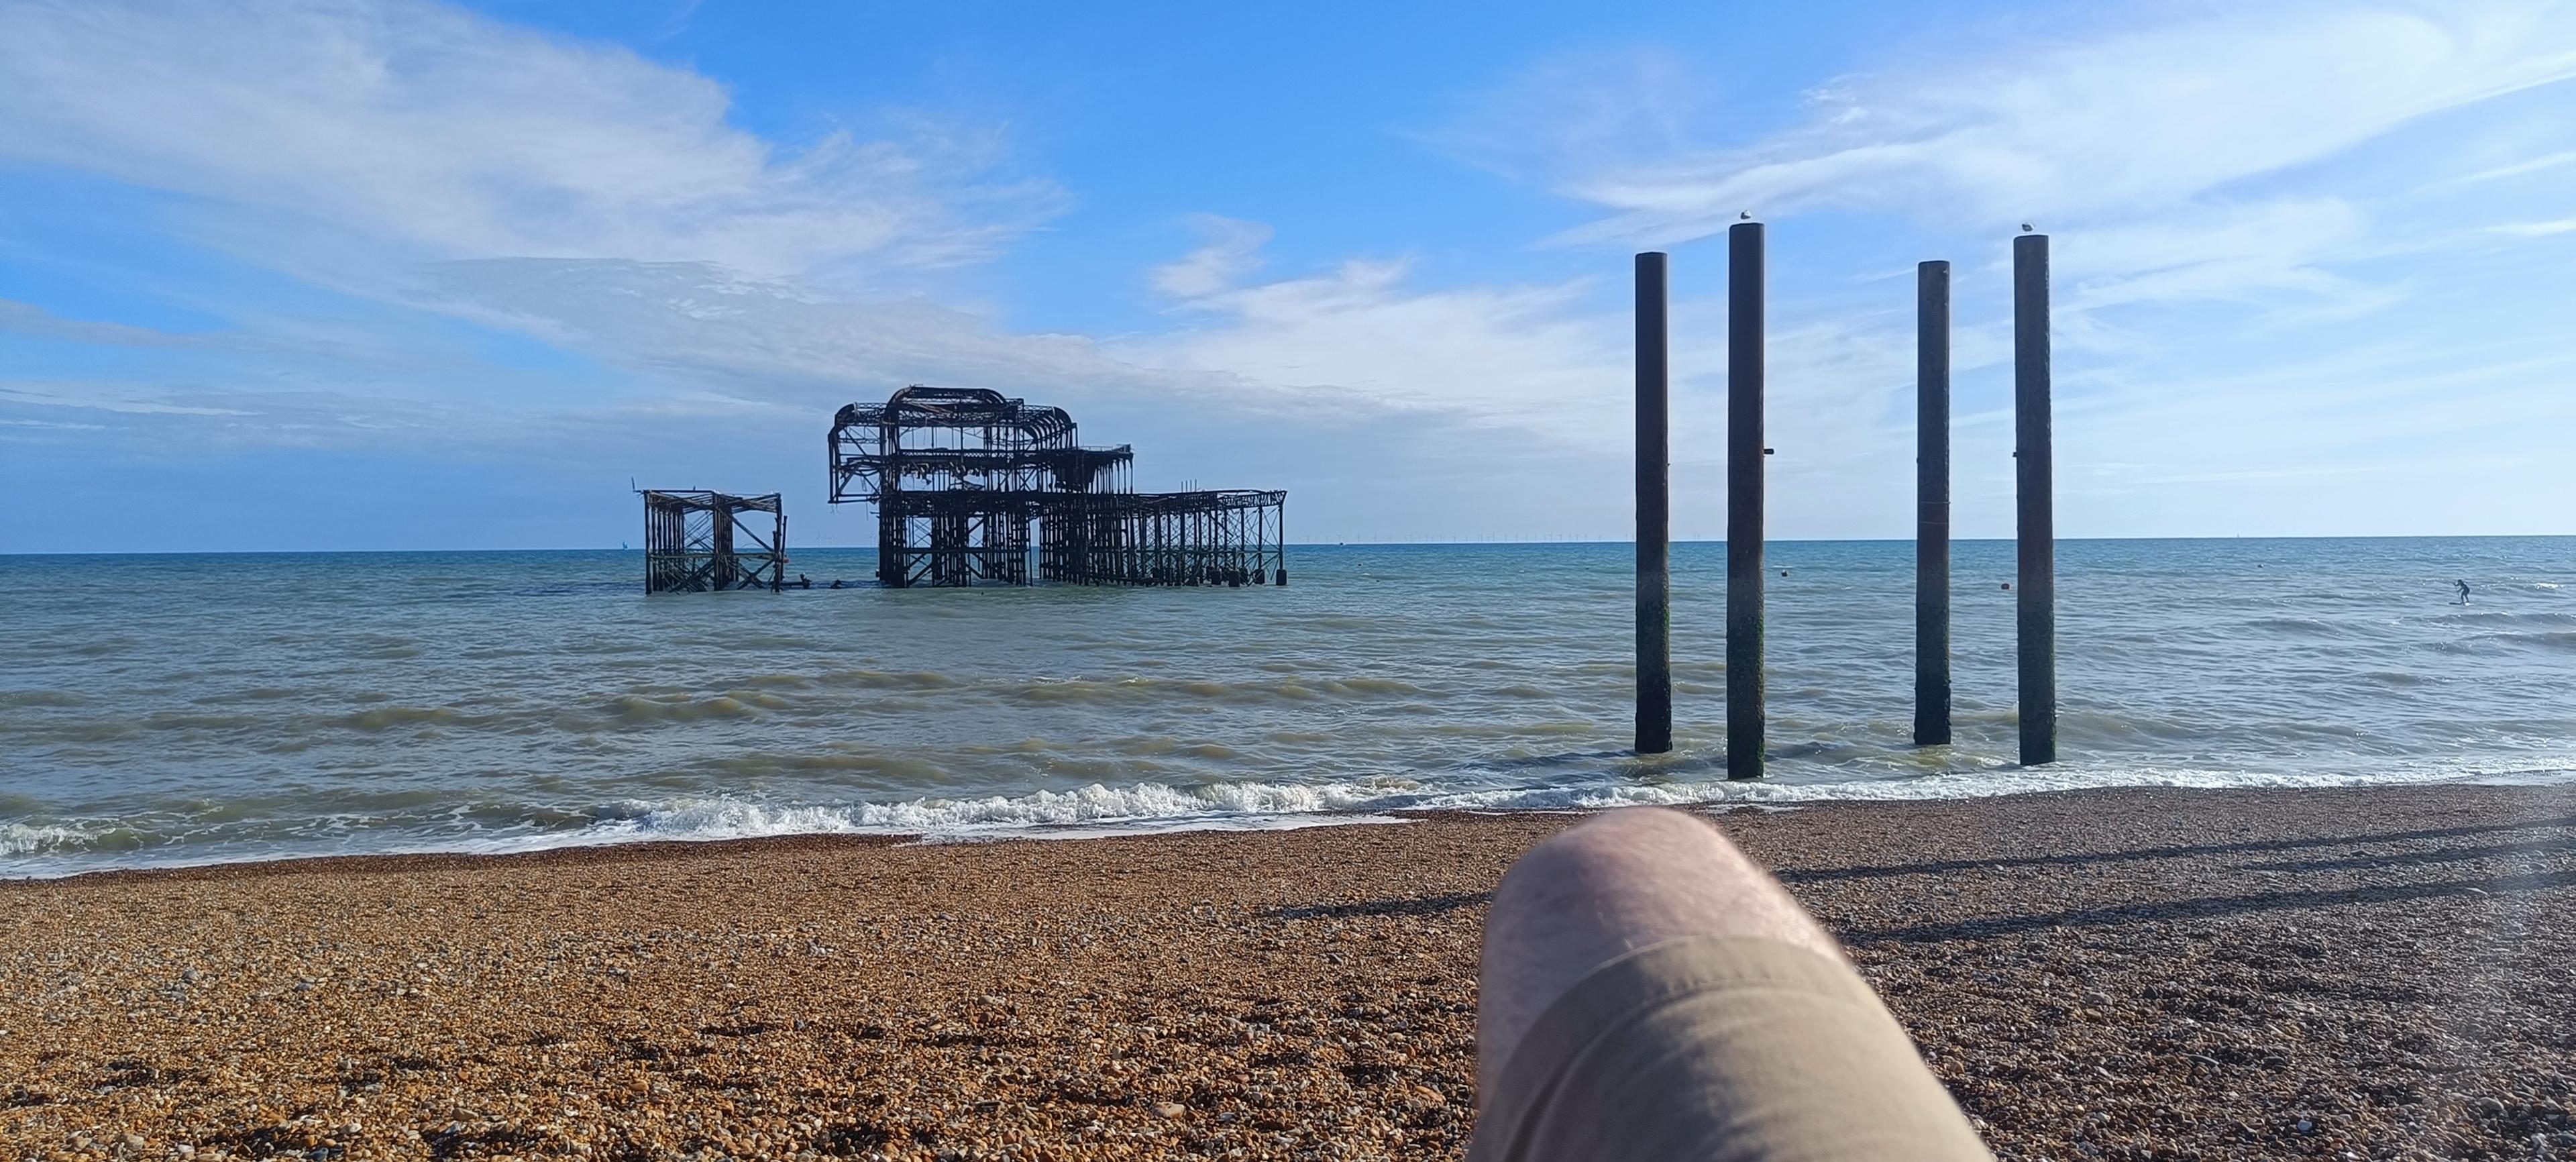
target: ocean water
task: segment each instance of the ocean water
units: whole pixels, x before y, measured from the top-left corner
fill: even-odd
[[[1632,549],[1622,544],[1294,547],[1288,589],[827,590],[644,597],[639,552],[0,556],[0,876],[353,852],[511,850],[565,844],[810,832],[918,832],[947,837],[1132,827],[1280,825],[1411,807],[1533,809],[1610,804],[1970,796],[2043,789],[2148,784],[2214,787],[2576,778],[2576,537],[2394,540],[2068,541],[2059,546],[2061,764],[2016,765],[2010,543],[1962,542],[1955,548],[1956,745],[1910,747],[1912,550],[1907,542],[1784,542],[1768,549],[1772,776],[1758,785],[1724,781],[1723,547],[1675,546],[1676,754],[1639,759],[1630,745]],[[800,549],[792,569],[822,580],[871,576],[871,551]],[[2470,605],[2453,604],[2454,577],[2476,587]]]

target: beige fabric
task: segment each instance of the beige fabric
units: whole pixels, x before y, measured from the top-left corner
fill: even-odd
[[[1909,1038],[1851,966],[1786,942],[1747,938],[1690,938],[1644,948],[1598,969],[1546,1009],[1492,1084],[1469,1151],[1470,1162],[1655,1162],[1708,1159],[1732,1162],[1847,1162],[1866,1159],[1991,1162],[1991,1156],[1947,1092],[1923,1064]]]

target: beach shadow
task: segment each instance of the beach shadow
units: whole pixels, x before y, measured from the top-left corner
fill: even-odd
[[[2028,867],[2073,866],[2232,854],[2243,854],[2451,838],[2525,830],[2576,828],[2576,815],[2511,823],[2354,835],[2259,840],[2098,852],[1933,861],[1910,864],[1808,869],[1785,869],[1776,873],[1780,880],[1791,883],[1822,882]],[[2401,863],[2401,857],[2386,857],[2374,862]]]
[[[1267,914],[1270,918],[1284,919],[1332,918],[1337,919],[1391,916],[1410,916],[1433,915],[1481,905],[1490,901],[1492,892],[1474,892],[1428,897],[1276,909]]]
[[[2576,886],[2576,870],[2415,884],[2218,896],[2154,903],[1890,928],[1860,929],[1837,934],[1852,947],[1992,938],[2045,930],[2112,926],[2143,922],[2187,921],[2364,903],[2387,903],[2451,897],[2516,895]]]
[[[2445,848],[2388,855],[2363,855],[2344,858],[2242,865],[2241,870],[2290,873],[2362,870],[2466,861],[2517,856],[2576,854],[2576,840]]]

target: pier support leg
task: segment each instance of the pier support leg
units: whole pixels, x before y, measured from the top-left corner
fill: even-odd
[[[1670,653],[1669,500],[1667,254],[1648,251],[1635,256],[1636,393],[1635,532],[1636,570],[1636,749],[1639,754],[1666,754],[1672,746]]]
[[[1759,223],[1739,223],[1729,228],[1727,624],[1726,628],[1727,770],[1729,780],[1762,778],[1765,760],[1764,593],[1764,227]]]
[[[1950,461],[1950,263],[1928,260],[1918,265],[1917,460],[1915,707],[1912,740],[1917,746],[1946,744],[1952,741]]]
[[[2048,236],[2026,233],[2014,239],[2015,431],[2016,435],[2018,688],[2021,762],[2027,766],[2054,762],[2057,754],[2053,541],[2053,473]]]

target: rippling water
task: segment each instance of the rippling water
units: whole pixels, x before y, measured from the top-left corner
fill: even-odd
[[[9,606],[0,646],[0,875],[351,851],[496,850],[579,842],[851,830],[958,832],[1072,824],[1266,823],[1313,812],[1440,806],[1515,808],[1729,798],[1914,797],[2141,783],[2222,786],[2481,778],[2558,779],[2576,771],[2576,538],[2066,542],[2059,547],[2062,764],[2015,767],[2009,543],[1964,541],[1956,548],[1956,746],[1909,748],[1912,566],[1908,542],[1782,543],[1769,550],[1772,779],[1756,786],[1723,782],[1723,548],[1675,547],[1677,754],[1644,760],[1622,753],[1629,740],[1631,551],[1625,544],[1295,548],[1289,589],[841,590],[643,597],[640,553],[595,552],[0,557]],[[872,552],[803,549],[793,568],[821,579],[871,576]],[[2477,587],[2470,606],[2450,604],[2454,577]]]

